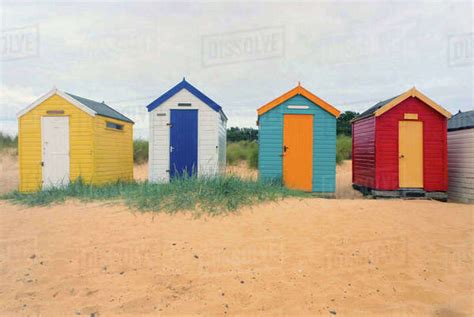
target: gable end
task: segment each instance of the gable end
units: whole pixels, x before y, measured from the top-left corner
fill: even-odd
[[[314,104],[337,118],[341,112],[325,101],[310,92],[304,88],[300,84],[294,88],[277,98],[261,107],[257,110],[258,116],[261,116],[272,109],[278,106],[295,96],[300,95],[311,101]]]
[[[189,83],[184,79],[179,83],[170,89],[151,103],[147,107],[148,112],[152,111],[169,99],[183,89],[185,89],[203,102],[212,109],[217,112],[224,116],[227,121],[227,118],[224,113],[221,106],[220,106],[215,102],[200,91],[195,87]]]
[[[35,108],[54,95],[57,95],[61,97],[67,101],[81,110],[92,116],[96,116],[96,112],[76,100],[65,93],[55,88],[50,91],[19,112],[17,114],[17,118],[21,117]]]

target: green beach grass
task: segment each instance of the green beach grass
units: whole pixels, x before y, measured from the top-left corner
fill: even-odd
[[[4,151],[5,150],[9,150],[13,149],[15,151],[12,153],[16,155],[17,151],[16,152],[18,142],[18,138],[17,136],[13,137],[8,135],[1,132],[0,133],[0,152]]]
[[[348,160],[352,158],[352,139],[350,136],[342,135],[338,135],[336,141],[336,160],[337,164],[342,164],[344,160]]]
[[[239,141],[237,142],[229,142],[227,145],[227,153],[226,151],[227,163],[230,165],[235,165],[242,161],[246,161],[249,168],[256,169],[258,168],[258,143],[254,141]]]
[[[1,196],[0,198],[16,204],[31,206],[45,206],[64,202],[69,199],[77,199],[84,202],[105,201],[119,203],[123,202],[131,208],[143,211],[150,211],[172,213],[179,211],[193,211],[206,213],[211,215],[235,211],[241,207],[248,206],[267,201],[274,201],[293,196],[300,197],[307,196],[306,193],[287,189],[279,183],[263,182],[242,179],[233,175],[204,178],[186,177],[162,184],[143,182],[121,182],[99,186],[88,185],[80,180],[71,183],[66,187],[49,189],[33,193],[22,193],[17,191]]]
[[[148,153],[149,143],[147,140],[139,139],[135,139],[133,142],[133,154],[134,164],[142,164],[148,162]]]

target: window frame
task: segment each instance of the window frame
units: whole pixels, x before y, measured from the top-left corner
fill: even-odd
[[[119,124],[111,121],[106,121],[106,129],[119,132],[123,132],[124,130],[124,126],[123,124]]]

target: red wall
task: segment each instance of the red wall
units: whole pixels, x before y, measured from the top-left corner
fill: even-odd
[[[375,117],[370,117],[353,123],[352,128],[353,141],[352,150],[352,172],[353,170],[352,178],[353,184],[355,184],[371,188],[375,188],[375,121],[376,123]]]
[[[424,189],[427,191],[447,191],[447,119],[442,115],[415,97],[410,97],[382,115],[376,118],[376,173],[375,188],[383,190],[398,190],[398,122],[404,119],[404,113],[418,113],[418,120],[423,121],[423,134],[424,138],[423,143],[424,161],[423,159]]]

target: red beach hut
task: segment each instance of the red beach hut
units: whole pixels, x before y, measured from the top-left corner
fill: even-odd
[[[377,197],[425,197],[443,200],[447,199],[448,176],[447,153],[447,119],[451,117],[450,113],[413,87],[403,94],[378,103],[354,119],[352,123],[352,139],[353,143],[352,156],[352,180],[354,188]]]

